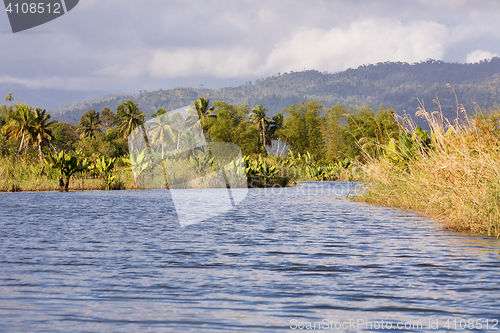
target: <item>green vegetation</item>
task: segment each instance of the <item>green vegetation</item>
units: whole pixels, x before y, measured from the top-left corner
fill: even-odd
[[[214,166],[213,152],[204,152],[200,149],[192,149],[180,155],[182,146],[196,147],[199,139],[194,132],[186,131],[188,127],[198,126],[198,119],[204,134],[214,148],[218,142],[232,143],[241,148],[246,166],[248,185],[257,187],[282,186],[302,180],[351,180],[360,178],[359,165],[363,157],[356,148],[356,138],[363,129],[372,136],[371,140],[383,138],[387,143],[393,135],[391,130],[397,127],[393,118],[394,110],[381,107],[376,113],[369,107],[347,109],[339,105],[327,110],[318,102],[314,101],[291,105],[272,118],[267,115],[268,111],[262,104],[252,109],[247,105],[237,105],[219,101],[212,102],[207,98],[199,98],[192,102],[193,109],[186,119],[180,119],[178,113],[159,108],[146,123],[149,116],[141,110],[138,104],[128,100],[116,108],[116,113],[106,107],[100,112],[92,109],[83,114],[77,126],[50,120],[50,115],[44,110],[19,103],[12,104],[13,98],[10,93],[5,100],[10,103],[1,107],[0,153],[0,178],[2,191],[36,190],[105,189],[139,188],[138,184],[146,185],[132,176],[130,158],[137,169],[136,175],[146,170],[155,178],[166,180],[157,186],[168,186],[167,172],[186,181],[198,173],[220,170],[220,166]],[[129,156],[128,149],[130,135],[138,127],[149,153]],[[150,168],[155,160],[161,161],[161,169]],[[186,163],[180,168],[177,160],[182,157]],[[220,153],[219,159],[228,157]],[[171,152],[177,152],[177,158]]]
[[[393,139],[387,144],[380,146],[384,153],[375,158],[366,153],[367,164],[363,166],[369,185],[363,195],[354,199],[373,203],[413,210],[426,214],[442,222],[444,227],[460,231],[500,236],[500,212],[499,208],[500,190],[500,111],[495,111],[488,115],[479,114],[471,120],[465,115],[450,122],[439,112],[428,113],[422,106],[418,113],[425,117],[431,127],[431,132],[423,131],[409,120],[402,126],[398,139]]]
[[[59,183],[60,191],[69,191],[69,186],[70,178],[76,173],[85,171],[89,166],[85,164],[75,156],[69,156],[64,153],[64,151],[60,151],[59,155],[53,156],[52,154],[48,154],[47,163],[54,169],[58,170],[59,174]]]

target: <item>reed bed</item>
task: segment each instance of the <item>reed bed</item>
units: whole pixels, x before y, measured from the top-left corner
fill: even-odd
[[[478,114],[470,119],[463,108],[457,105],[457,118],[453,121],[446,120],[441,111],[427,112],[422,104],[416,114],[426,119],[431,128],[430,149],[415,149],[413,157],[399,156],[405,161],[404,166],[398,165],[386,154],[378,158],[370,158],[364,168],[369,185],[365,193],[355,199],[360,201],[417,211],[438,220],[445,228],[500,237],[500,212],[499,208],[500,190],[500,110],[493,111],[488,114]],[[404,130],[410,136],[417,128],[411,120],[407,119]],[[382,147],[387,151],[388,147]]]

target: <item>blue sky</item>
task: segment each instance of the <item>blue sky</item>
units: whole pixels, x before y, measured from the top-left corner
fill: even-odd
[[[12,34],[6,13],[0,15],[0,84],[19,83],[35,89],[40,88],[115,91],[136,93],[140,90],[168,89],[177,86],[209,87],[238,85],[274,74],[307,69],[336,72],[366,64],[389,61],[417,62],[430,58],[453,62],[474,62],[500,55],[500,1],[433,0],[409,1],[325,1],[319,0],[297,1],[292,0],[272,1],[234,1],[98,0],[82,0],[74,9],[58,19],[26,31]]]

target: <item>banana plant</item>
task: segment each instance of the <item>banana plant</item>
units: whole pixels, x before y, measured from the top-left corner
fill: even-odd
[[[250,159],[250,157],[249,156],[245,156],[244,155],[243,160],[245,164],[245,168],[247,177],[247,181],[249,181],[260,178],[259,173],[258,161]]]
[[[246,155],[243,159],[245,163],[247,175],[247,181],[251,182],[256,180],[262,182],[266,187],[269,181],[278,178],[279,170],[276,165],[272,165],[263,160],[262,156],[260,154],[258,160],[252,160]]]
[[[144,150],[143,150],[138,154],[130,154],[130,156],[129,160],[131,164],[133,173],[134,173],[134,177],[139,175],[146,170],[151,167],[152,163],[152,160],[148,151]]]
[[[261,176],[264,180],[265,184],[278,175],[279,171],[276,167],[276,165],[271,165],[267,163],[263,160],[261,155],[259,155],[259,167]]]
[[[313,165],[315,160],[315,155],[313,154],[311,154],[307,151],[306,153],[302,155],[302,159],[307,166]],[[299,153],[299,157],[300,159],[300,155]]]
[[[115,172],[116,172],[114,169],[116,158],[104,157],[100,157],[102,158],[97,159],[95,163],[95,170],[104,181],[105,183],[105,189],[109,191],[113,182],[116,178]]]
[[[338,162],[336,163],[331,163],[326,166],[324,170],[324,175],[323,179],[325,180],[329,180],[334,181],[338,179],[341,171],[340,172],[340,168],[338,166]]]
[[[433,148],[433,140],[429,136],[427,131],[422,131],[419,125],[415,130],[411,136],[409,133],[400,133],[397,141],[393,138],[385,148],[383,154],[386,160],[401,169],[406,170],[408,169],[408,162],[417,158],[425,154]]]
[[[229,173],[234,175],[239,178],[241,177],[245,177],[246,173],[245,174],[246,168],[247,167],[242,167],[242,161],[244,164],[245,159],[245,155],[244,157],[240,157],[233,160],[228,163],[225,167]]]
[[[305,169],[309,177],[315,180],[323,180],[325,177],[325,168],[314,163],[306,166]]]
[[[196,170],[197,176],[201,176],[205,175],[209,167],[211,167],[212,171],[215,171],[214,160],[215,159],[208,154],[208,153],[198,151],[189,156],[188,163]]]
[[[85,164],[75,156],[66,155],[63,150],[57,155],[48,154],[46,160],[49,165],[53,168],[58,170],[60,175],[59,178],[59,183],[60,191],[68,192],[70,179],[75,173],[84,171],[87,169],[88,165]]]

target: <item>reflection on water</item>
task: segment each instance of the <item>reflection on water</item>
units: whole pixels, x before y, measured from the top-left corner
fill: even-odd
[[[289,331],[291,322],[363,320],[395,322],[440,320],[441,332],[446,319],[498,319],[500,258],[500,243],[496,239],[466,235],[440,230],[430,221],[411,213],[347,201],[343,196],[354,189],[351,183],[307,183],[302,186],[283,189],[249,189],[247,198],[234,209],[200,223],[181,228],[168,191],[1,193],[2,210],[0,241],[0,331],[100,332],[179,331],[206,332],[274,332]]]

